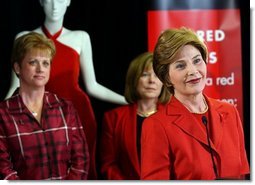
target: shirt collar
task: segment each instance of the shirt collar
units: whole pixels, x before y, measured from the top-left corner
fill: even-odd
[[[19,113],[23,112],[27,109],[21,97],[18,92],[18,87],[14,92],[12,96],[8,99],[6,101],[6,106],[10,113]],[[61,98],[60,100],[57,95],[46,91],[44,94],[43,101],[43,105],[44,109],[49,109],[61,106],[62,104]]]

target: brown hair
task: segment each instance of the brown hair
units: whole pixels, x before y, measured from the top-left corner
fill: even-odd
[[[146,52],[139,55],[131,61],[126,76],[125,90],[124,94],[125,98],[128,103],[133,103],[140,99],[139,93],[137,91],[137,87],[138,81],[145,69],[152,67],[153,59],[153,54],[150,52]],[[170,95],[165,86],[163,84],[162,89],[159,98],[159,102],[162,103],[167,103],[169,99]]]
[[[153,66],[155,72],[158,77],[162,82],[168,89],[172,94],[174,93],[174,89],[172,85],[171,84],[169,77],[169,65],[174,62],[173,59],[177,53],[183,46],[187,45],[191,45],[197,48],[200,52],[204,61],[206,62],[207,61],[208,53],[207,48],[203,41],[197,36],[193,30],[183,27],[179,28],[181,29],[168,29],[163,32],[159,37],[156,44],[154,51]]]
[[[12,67],[14,67],[14,63],[18,63],[20,65],[26,54],[28,52],[32,50],[39,50],[47,52],[51,58],[51,60],[54,56],[56,52],[55,46],[53,41],[47,38],[43,35],[35,32],[30,32],[28,33],[23,35],[17,38],[14,42],[12,53],[11,60]]]

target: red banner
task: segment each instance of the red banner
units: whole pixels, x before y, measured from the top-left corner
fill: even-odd
[[[204,9],[202,10],[166,10],[148,11],[148,46],[149,51],[153,51],[156,42],[158,37],[162,31],[168,28],[179,28],[183,26],[192,28],[206,43],[209,51],[207,84],[205,92],[208,96],[225,101],[236,105],[242,119],[243,121],[242,75],[241,43],[240,22],[240,13],[239,9],[220,9],[214,10],[212,9],[208,10]]]

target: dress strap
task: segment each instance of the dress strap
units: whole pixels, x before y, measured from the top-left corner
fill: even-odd
[[[62,32],[63,28],[63,27],[57,32],[53,35],[50,34],[50,33],[44,25],[43,24],[42,29],[43,33],[49,38],[53,40],[56,40]]]

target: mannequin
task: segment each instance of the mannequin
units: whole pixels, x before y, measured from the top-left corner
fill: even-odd
[[[63,28],[61,35],[59,36],[57,40],[62,43],[74,49],[80,56],[80,65],[85,87],[88,94],[100,100],[118,104],[128,104],[125,100],[124,96],[120,95],[105,87],[98,83],[96,80],[93,63],[92,54],[92,50],[91,45],[90,38],[87,32],[83,31],[75,31],[69,30],[63,27],[64,14],[65,14],[67,8],[70,4],[72,0],[39,0],[40,4],[44,9],[45,14],[45,18],[44,25],[47,29],[52,35],[57,32],[62,28]],[[14,73],[12,75],[12,80],[10,89],[7,94],[6,98],[11,96],[14,90],[19,86],[19,82]],[[45,5],[52,3],[59,7],[56,8],[61,10],[60,14],[53,17],[50,15],[51,11],[49,5]],[[42,28],[38,27],[36,30],[32,30],[39,33],[43,33]],[[18,33],[16,37],[18,37],[28,32],[29,31],[22,31],[24,32]]]
[[[96,135],[97,127],[96,121],[94,115],[90,101],[86,93],[81,90],[78,84],[79,71],[81,71],[85,87],[88,94],[98,99],[112,103],[122,104],[126,104],[125,98],[98,83],[97,83],[95,75],[92,57],[92,51],[90,38],[87,32],[83,31],[75,31],[69,30],[63,27],[63,22],[66,11],[72,0],[38,0],[44,10],[45,16],[44,24],[32,31],[44,34],[45,35],[53,40],[56,46],[57,50],[55,58],[53,60],[50,79],[46,87],[46,90],[57,94],[68,100],[73,101],[75,107],[78,111],[87,139],[90,155],[90,169],[88,179],[97,179],[95,164]],[[10,97],[15,89],[20,85],[15,74],[12,74],[12,78],[11,87],[6,98]],[[16,35],[16,38],[28,32],[30,31],[24,31]]]

